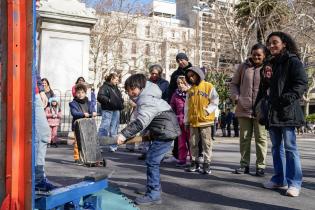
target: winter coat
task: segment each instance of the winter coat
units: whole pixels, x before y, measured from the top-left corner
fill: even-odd
[[[180,126],[184,125],[184,116],[185,116],[184,112],[186,96],[186,93],[181,92],[177,90],[176,91],[173,95],[170,102],[170,105],[175,113]]]
[[[47,106],[45,109],[45,111],[47,119],[49,126],[59,126],[61,117],[62,117],[61,109],[59,107],[55,108],[54,108],[51,106]],[[54,116],[55,114],[55,118]]]
[[[243,63],[239,66],[234,75],[230,84],[230,89],[233,101],[237,103],[235,114],[238,117],[254,118],[254,107],[259,88],[260,80],[260,76],[261,66],[257,67],[254,66],[250,58]]]
[[[168,94],[169,82],[166,80],[162,78],[160,78],[155,82],[151,81],[152,80],[148,80],[150,81],[153,83],[154,83],[161,89],[162,93],[162,99],[166,101],[168,100]]]
[[[268,87],[269,89],[269,94],[270,106],[268,120],[268,126],[281,127],[288,127],[293,126],[298,127],[304,124],[304,115],[300,103],[300,101],[307,88],[307,82],[308,84],[307,76],[302,63],[296,55],[285,52],[283,54],[276,57],[271,60],[272,68],[272,75],[269,86],[263,85],[268,82],[262,82],[259,91],[256,101],[259,101],[267,92]]]
[[[80,101],[76,98],[74,98],[72,102],[69,103],[70,109],[71,114],[73,118],[72,121],[72,130],[74,130],[74,122],[79,119],[85,118],[84,113],[80,105]],[[95,113],[95,108],[88,99],[87,96],[84,104],[85,105],[87,106],[88,112],[90,115],[91,118],[94,111]]]
[[[218,107],[219,101],[219,97],[214,87],[211,83],[204,81],[205,76],[201,69],[197,67],[192,67],[188,69],[193,71],[199,76],[200,80],[200,84],[193,84],[191,88],[187,92],[187,96],[185,104],[185,117],[184,122],[192,127],[202,127],[209,126],[214,124],[215,116],[215,111]],[[188,82],[188,77],[187,80]]]
[[[172,140],[179,136],[181,132],[178,124],[176,116],[169,104],[160,97],[162,97],[162,93],[159,87],[155,84],[148,81],[147,82],[145,87],[135,101],[136,105],[134,120],[128,124],[129,125],[120,132],[124,137],[128,139],[134,136],[145,129],[149,131],[150,135],[154,137],[154,140],[158,140],[165,141]]]
[[[112,110],[110,111],[122,110],[124,107],[124,101],[121,93],[117,86],[111,84],[107,82],[103,82],[105,83],[100,87],[97,98],[98,101],[101,105],[102,110]]]
[[[172,73],[169,86],[168,91],[168,102],[170,102],[172,95],[173,95],[177,88],[177,78],[180,76],[185,76],[188,68],[192,67],[192,64],[189,62],[187,67],[186,67],[183,69],[179,67],[178,68],[177,70]]]

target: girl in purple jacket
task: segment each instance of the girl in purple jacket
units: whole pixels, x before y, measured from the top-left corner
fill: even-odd
[[[185,76],[179,76],[177,80],[177,85],[178,87],[172,96],[170,103],[170,104],[176,115],[181,129],[181,134],[178,138],[178,166],[185,166],[186,164],[186,159],[188,154],[188,152],[190,156],[189,141],[189,132],[190,131],[185,128],[184,119],[184,111],[186,96],[186,91],[190,88],[185,79]],[[190,158],[191,160],[191,155]]]

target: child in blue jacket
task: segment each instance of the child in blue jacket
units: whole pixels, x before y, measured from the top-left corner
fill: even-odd
[[[72,129],[74,132],[74,125],[75,121],[79,119],[86,118],[95,117],[96,115],[95,108],[91,102],[88,99],[86,95],[87,91],[87,87],[83,84],[78,83],[75,87],[75,96],[72,102],[69,103],[70,109],[71,114],[73,118],[72,121]],[[74,148],[74,157],[75,163],[76,163],[80,164],[78,147],[77,142],[75,139]]]

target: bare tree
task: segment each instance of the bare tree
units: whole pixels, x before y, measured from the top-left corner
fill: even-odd
[[[90,51],[92,58],[91,68],[94,74],[94,83],[98,88],[102,83],[106,74],[113,71],[120,71],[121,74],[122,65],[129,65],[128,61],[123,61],[124,45],[122,38],[128,36],[135,36],[136,30],[136,24],[134,24],[138,18],[144,14],[144,7],[139,0],[132,2],[124,0],[100,0],[98,1],[92,1],[93,5],[95,9],[98,20],[91,33],[91,44]]]
[[[308,76],[309,83],[308,88],[303,98],[305,103],[305,114],[308,115],[309,113],[309,106],[311,98],[311,92],[315,87],[315,40],[314,36],[315,32],[315,0],[296,0],[294,1],[290,1],[291,16],[287,23],[284,27],[284,30],[289,32],[297,41],[300,47],[300,54],[301,60],[305,65]]]

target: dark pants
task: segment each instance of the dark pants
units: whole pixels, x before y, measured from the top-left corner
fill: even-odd
[[[179,159],[178,150],[178,139],[177,137],[174,141],[174,146],[172,151],[172,155],[177,159]]]
[[[227,136],[230,137],[231,137],[231,125],[229,122],[227,125]]]

